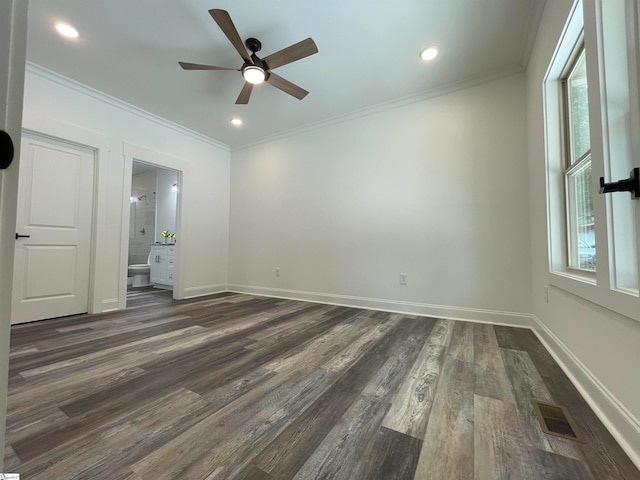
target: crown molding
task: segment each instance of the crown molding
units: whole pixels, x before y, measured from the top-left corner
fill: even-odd
[[[213,146],[232,152],[238,151],[323,128],[329,126],[346,122],[412,104],[418,103],[441,96],[477,86],[524,72],[524,66],[516,65],[480,76],[467,79],[438,88],[384,102],[345,114],[339,115],[274,134],[254,139],[250,142],[232,147],[217,140],[197,132],[172,121],[154,114],[46,68],[31,62],[27,62],[26,71],[39,77],[43,78],[140,117],[171,129]]]
[[[65,87],[114,107],[118,108],[142,118],[173,130],[210,145],[227,151],[231,150],[230,146],[212,138],[197,132],[172,121],[154,114],[129,103],[88,86],[63,75],[31,62],[27,62],[25,70],[29,73]]]
[[[527,23],[521,46],[520,55],[520,61],[523,68],[526,69],[528,65],[530,57],[532,53],[544,9],[546,4],[546,0],[537,0],[530,3],[527,19]]]
[[[339,115],[291,129],[276,134],[258,138],[249,142],[232,148],[232,152],[251,148],[263,144],[323,128],[329,126],[346,122],[408,105],[417,103],[441,96],[477,86],[524,72],[525,70],[520,64],[499,70],[491,72],[482,76],[472,78],[449,84],[442,87],[384,102],[345,114]]]

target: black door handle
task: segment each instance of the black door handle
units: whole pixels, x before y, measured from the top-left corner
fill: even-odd
[[[23,235],[16,233],[15,236],[16,240],[20,238],[30,238],[30,235]]]
[[[604,181],[604,177],[600,177],[600,185],[599,194],[626,191],[631,192],[632,198],[640,198],[640,168],[636,167],[630,171],[630,177],[616,182],[606,183]]]

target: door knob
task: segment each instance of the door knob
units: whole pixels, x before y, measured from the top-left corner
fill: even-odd
[[[15,237],[16,240],[20,238],[30,238],[30,235],[22,235],[17,233],[16,232]]]
[[[0,169],[5,169],[9,167],[12,162],[14,155],[14,147],[13,142],[9,134],[5,130],[0,130]]]
[[[600,177],[600,185],[599,194],[624,191],[631,192],[632,198],[640,198],[640,168],[636,167],[631,170],[630,177],[616,182],[606,183],[604,181],[604,177]]]

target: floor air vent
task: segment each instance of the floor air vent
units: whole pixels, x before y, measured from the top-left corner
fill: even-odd
[[[569,414],[565,407],[541,402],[534,400],[532,402],[537,417],[543,431],[548,434],[579,442],[586,443],[583,437],[579,431],[573,419]]]

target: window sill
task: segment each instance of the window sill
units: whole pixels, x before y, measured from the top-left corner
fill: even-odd
[[[640,323],[640,299],[637,294],[626,291],[612,290],[603,285],[597,285],[595,279],[588,276],[576,275],[572,273],[564,272],[549,272],[549,285],[563,291],[585,300],[590,303],[634,320]]]
[[[569,270],[571,271],[558,272],[558,271],[550,273],[559,277],[568,279],[572,281],[580,282],[592,285],[597,285],[596,277],[595,273],[585,273],[578,270]]]

